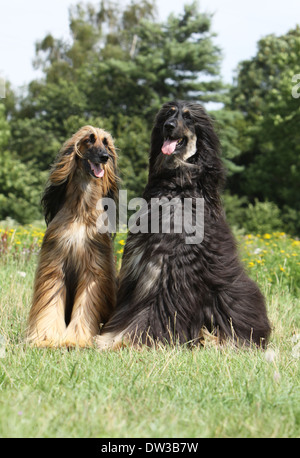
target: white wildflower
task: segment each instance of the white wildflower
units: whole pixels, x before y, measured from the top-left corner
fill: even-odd
[[[22,271],[18,271],[17,274],[23,278],[27,277],[26,276],[26,273]]]
[[[268,363],[271,363],[275,361],[276,355],[275,351],[272,349],[267,349],[265,353],[265,358]]]

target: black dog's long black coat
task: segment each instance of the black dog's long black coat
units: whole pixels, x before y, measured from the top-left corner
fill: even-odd
[[[246,274],[239,260],[233,236],[224,218],[220,202],[219,189],[224,177],[222,164],[219,153],[219,142],[210,118],[199,104],[188,102],[171,102],[164,105],[157,115],[152,134],[148,182],[143,195],[148,204],[149,228],[151,217],[150,202],[152,198],[182,199],[189,198],[204,198],[204,238],[201,243],[187,244],[185,231],[175,234],[171,223],[171,233],[129,233],[123,256],[116,311],[98,338],[99,348],[116,348],[125,342],[150,344],[157,341],[198,343],[203,326],[221,339],[230,338],[240,344],[254,343],[265,347],[270,332],[270,328],[263,297],[258,287]]]

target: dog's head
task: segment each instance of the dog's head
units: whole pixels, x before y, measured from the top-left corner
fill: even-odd
[[[167,156],[176,155],[185,161],[196,153],[196,148],[197,136],[195,130],[195,124],[192,119],[190,111],[187,106],[172,103],[164,107],[161,113],[162,117],[159,123],[162,129],[163,143],[161,150],[162,153]]]
[[[205,110],[199,103],[187,101],[173,101],[164,104],[156,116],[151,138],[151,146],[149,162],[149,186],[153,178],[157,187],[157,178],[167,177],[168,180],[179,175],[180,179],[177,183],[181,186],[184,182],[192,183],[208,204],[212,212],[218,213],[221,209],[221,204],[219,191],[224,182],[225,177],[223,164],[220,155],[220,146],[218,137],[214,129],[212,120]]]
[[[117,156],[112,138],[110,134],[104,130],[87,125],[83,127],[68,140],[64,144],[53,166],[49,177],[49,181],[42,202],[45,210],[46,220],[47,224],[53,218],[64,200],[67,188],[69,186],[76,181],[76,186],[81,184],[85,185],[87,181],[92,182],[93,186],[101,187],[102,197],[107,196],[117,200],[118,183],[117,168]]]
[[[69,139],[63,146],[53,167],[50,177],[51,184],[60,184],[72,179],[77,170],[80,175],[80,179],[90,179],[94,181],[101,181],[101,185],[105,188],[104,192],[116,183],[117,179],[116,172],[117,164],[117,156],[111,135],[107,132],[101,129],[90,126],[84,126]]]
[[[156,117],[151,139],[150,167],[150,171],[156,173],[165,168],[171,169],[179,167],[185,164],[193,164],[200,165],[209,164],[213,158],[219,156],[219,140],[214,130],[212,121],[202,106],[198,103],[186,101],[173,101],[164,104],[158,113]]]
[[[77,156],[78,167],[88,175],[94,179],[98,180],[103,178],[111,172],[111,166],[115,166],[116,156],[114,145],[111,135],[107,132],[101,129],[90,126],[84,126],[75,136],[74,147],[74,151]]]

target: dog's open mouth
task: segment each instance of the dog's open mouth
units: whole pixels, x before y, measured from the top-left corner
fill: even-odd
[[[162,153],[166,155],[171,155],[176,152],[177,152],[185,146],[186,146],[187,142],[187,141],[186,137],[184,137],[177,139],[173,139],[169,138],[165,139],[165,140],[161,149]]]
[[[94,177],[98,178],[102,178],[103,177],[105,172],[103,167],[101,163],[95,163],[89,160],[88,159],[89,166],[90,164],[91,171]]]

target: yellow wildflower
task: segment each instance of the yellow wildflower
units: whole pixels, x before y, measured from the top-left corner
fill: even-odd
[[[264,235],[264,239],[271,239],[271,235],[267,233],[265,234]]]

